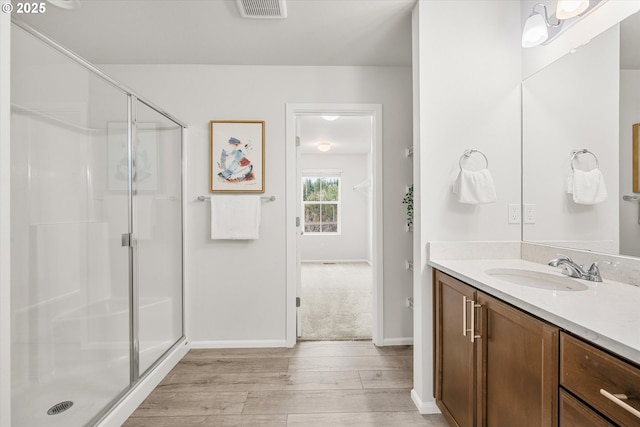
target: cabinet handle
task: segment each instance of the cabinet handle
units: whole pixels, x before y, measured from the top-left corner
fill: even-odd
[[[466,337],[468,329],[467,328],[467,297],[463,295],[463,315],[462,319],[463,329],[463,336],[465,336]]]
[[[481,335],[476,335],[475,332],[475,308],[481,308],[481,304],[476,304],[476,302],[472,300],[470,301],[471,305],[471,326],[470,330],[471,334],[470,340],[473,344],[475,341],[475,339],[481,338]]]
[[[600,389],[600,394],[601,394],[611,401],[624,409],[639,418],[640,418],[640,411],[634,408],[625,402],[623,401],[629,398],[624,394],[613,394],[603,389]]]

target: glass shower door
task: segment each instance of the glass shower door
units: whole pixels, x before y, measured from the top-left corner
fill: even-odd
[[[130,386],[129,287],[128,250],[121,245],[121,235],[128,232],[129,206],[126,138],[116,130],[128,121],[127,96],[80,65],[15,26],[12,34],[11,153],[11,211],[12,413],[12,426],[80,426],[88,424]]]
[[[183,298],[182,291],[182,177],[182,129],[183,128],[138,100],[134,109],[137,123],[134,150],[133,215],[133,230],[136,242],[136,257],[134,264],[136,286],[133,291],[137,293],[137,338],[139,353],[139,372],[142,376],[167,350],[182,337]]]
[[[11,369],[12,427],[93,425],[101,421],[121,398],[125,398],[158,361],[183,339],[183,317],[182,140],[184,129],[174,118],[169,118],[84,61],[31,28],[12,25],[11,161]]]

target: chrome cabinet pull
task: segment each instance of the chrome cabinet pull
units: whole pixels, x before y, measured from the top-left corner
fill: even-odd
[[[629,398],[624,394],[613,394],[603,389],[600,389],[600,393],[605,397],[611,401],[637,417],[640,418],[640,411],[634,408],[625,402],[623,401]]]

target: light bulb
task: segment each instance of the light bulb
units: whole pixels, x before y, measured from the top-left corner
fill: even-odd
[[[322,115],[322,118],[325,120],[329,121],[333,121],[337,120],[340,116],[336,115]]]
[[[556,16],[558,19],[565,20],[579,15],[585,11],[589,6],[589,0],[558,0],[556,11]]]
[[[533,13],[526,20],[522,36],[522,47],[527,48],[536,46],[541,44],[548,39],[548,29],[544,17],[538,13]]]

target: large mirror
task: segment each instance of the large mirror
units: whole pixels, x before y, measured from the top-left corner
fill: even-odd
[[[640,122],[640,11],[601,34],[586,45],[552,63],[523,82],[522,94],[523,122],[523,198],[524,208],[523,241],[615,254],[640,257],[640,194],[633,193],[632,125]]]

